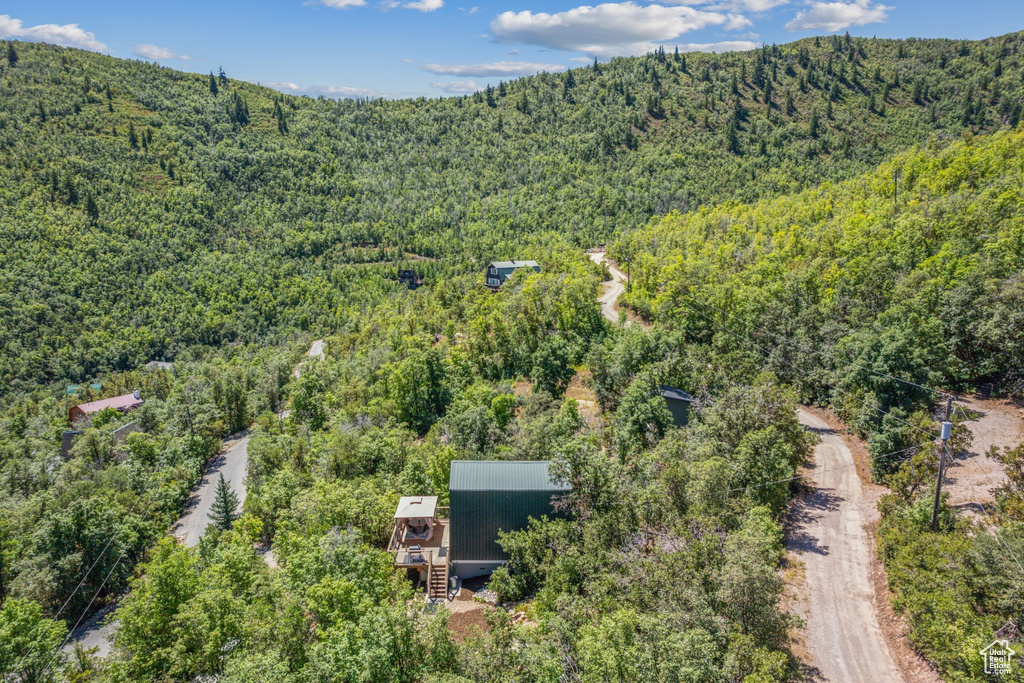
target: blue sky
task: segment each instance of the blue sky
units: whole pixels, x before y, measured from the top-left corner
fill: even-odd
[[[268,85],[288,93],[336,96],[432,96],[470,92],[484,85],[543,70],[554,71],[618,55],[642,54],[658,45],[685,50],[749,49],[762,43],[783,43],[803,36],[849,31],[855,35],[886,37],[940,37],[977,39],[1024,29],[1024,0],[823,0],[637,0],[597,3],[527,0],[488,2],[481,0],[252,0],[248,2],[179,0],[169,3],[109,0],[8,0],[0,3],[0,37],[43,41],[91,49],[120,57],[149,59],[182,70],[205,72],[223,67],[229,76]]]

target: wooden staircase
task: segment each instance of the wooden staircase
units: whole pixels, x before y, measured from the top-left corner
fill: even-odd
[[[447,587],[448,583],[448,566],[447,562],[442,566],[436,566],[430,565],[428,575],[427,597],[430,599],[447,599],[448,591]]]

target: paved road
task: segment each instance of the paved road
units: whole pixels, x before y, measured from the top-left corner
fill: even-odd
[[[116,627],[114,622],[104,622],[106,616],[116,609],[116,605],[110,605],[96,614],[75,631],[62,650],[69,655],[73,654],[76,643],[81,645],[85,650],[96,649],[95,655],[101,658],[109,656],[111,649],[111,639]],[[71,617],[72,621],[77,617]],[[74,624],[68,623],[69,627]]]
[[[247,430],[226,440],[223,448],[219,454],[208,463],[203,475],[186,506],[185,513],[172,529],[172,533],[188,547],[196,547],[210,522],[209,514],[215,497],[216,486],[221,473],[238,497],[240,504],[244,502],[246,495],[247,450],[249,438]]]
[[[821,680],[837,683],[903,683],[881,631],[873,600],[873,588],[870,578],[870,547],[861,505],[862,493],[860,480],[853,466],[853,455],[840,436],[820,419],[800,410],[800,422],[821,436],[821,442],[815,449],[814,492],[794,507],[786,547],[798,553],[805,566],[807,607],[807,646]]]
[[[615,307],[616,302],[625,289],[626,275],[606,261],[604,252],[593,252],[588,254],[591,260],[598,264],[604,264],[608,269],[612,277],[611,281],[602,284],[602,292],[598,298],[603,316],[613,323],[619,321],[619,314]]]
[[[246,496],[245,480],[247,469],[248,430],[227,439],[221,452],[207,464],[204,474],[186,505],[185,512],[172,529],[172,533],[188,547],[196,547],[210,522],[209,514],[215,494],[216,486],[221,472],[238,497],[241,504]],[[110,640],[116,627],[116,622],[104,622],[108,612],[114,611],[112,607],[101,611],[76,630],[64,648],[67,653],[73,653],[75,643],[79,643],[87,649],[97,648],[96,654],[101,658],[109,655],[111,648]]]
[[[323,358],[324,354],[324,339],[313,341],[306,353],[307,359],[314,359]],[[297,379],[301,376],[301,367],[305,361],[298,364],[293,370],[293,377]]]

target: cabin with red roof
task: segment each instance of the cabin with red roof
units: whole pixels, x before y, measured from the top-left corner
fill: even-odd
[[[72,425],[77,421],[89,415],[97,413],[107,408],[112,408],[124,414],[141,406],[144,402],[140,397],[138,390],[133,391],[135,392],[124,395],[90,402],[74,406],[69,411],[69,421]]]

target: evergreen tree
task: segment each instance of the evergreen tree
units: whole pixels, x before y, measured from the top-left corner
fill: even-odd
[[[240,515],[237,510],[240,504],[237,496],[220,473],[214,499],[209,516],[215,526],[222,531],[230,530]]]
[[[8,42],[7,47],[7,58],[8,66],[12,67],[16,65],[18,60],[18,57],[14,42]]]
[[[88,216],[95,222],[99,216],[99,211],[93,195],[90,192],[87,196],[85,209]]]
[[[228,84],[228,80],[222,66],[219,69],[218,78],[220,85],[225,86]]]
[[[128,136],[128,140],[130,147],[135,151],[138,147],[139,141],[132,122],[130,122],[129,127]]]
[[[209,87],[210,91],[214,96],[218,96],[218,88],[216,80],[211,70],[209,77]]]

